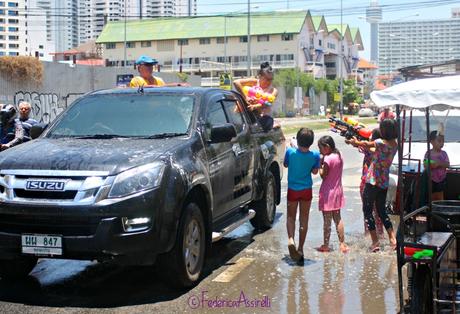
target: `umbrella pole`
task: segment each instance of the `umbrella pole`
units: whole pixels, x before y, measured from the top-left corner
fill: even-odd
[[[399,232],[397,232],[397,252],[398,274],[399,297],[400,313],[404,313],[404,303],[403,288],[402,269],[404,261],[404,255],[403,247],[405,230],[404,217],[404,206],[403,208],[404,200],[404,193],[399,192],[399,205],[398,203],[399,211]],[[398,130],[398,186],[397,191],[403,191],[402,165],[403,153],[403,136],[401,128],[401,110],[400,105],[396,105],[396,110]]]

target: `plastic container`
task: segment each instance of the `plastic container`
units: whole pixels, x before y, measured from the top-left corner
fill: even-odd
[[[432,201],[432,213],[437,216],[448,221],[452,225],[452,230],[444,223],[433,217],[432,222],[433,227],[433,231],[448,232],[452,232],[457,236],[455,237],[460,237],[460,201],[454,200],[444,200],[440,201]]]
[[[451,225],[451,229],[448,228],[448,226],[435,218],[432,219],[433,231],[452,232],[456,238],[456,247],[457,261],[460,261],[460,201],[456,200],[444,200],[440,201],[432,201],[432,213],[448,221]],[[457,268],[460,268],[460,263],[457,262]],[[456,275],[459,277],[460,273]]]

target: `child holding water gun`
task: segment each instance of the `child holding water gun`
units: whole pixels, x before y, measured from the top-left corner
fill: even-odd
[[[370,148],[354,146],[358,148],[359,152],[364,155],[363,160],[362,173],[360,187],[360,195],[363,204],[364,202],[363,193],[366,182],[367,173],[372,157],[375,152],[375,148],[372,147]],[[376,223],[376,227],[379,237],[383,238],[384,231],[382,222],[378,216],[377,210],[374,205],[373,211],[373,215]],[[374,141],[381,138],[380,129],[376,128],[372,130],[370,141]],[[367,223],[365,221],[364,224],[365,234],[369,234],[369,231],[367,227]],[[346,144],[351,144],[350,140],[345,140]]]
[[[432,148],[430,151],[430,160],[428,160],[428,152],[425,156],[424,162],[425,166],[430,165],[431,172],[432,186],[432,200],[444,200],[444,191],[446,187],[446,183],[447,169],[450,165],[449,158],[446,152],[442,149],[444,145],[444,136],[441,132],[437,131],[432,131],[430,134],[430,141]]]
[[[344,197],[342,183],[343,160],[331,136],[323,136],[318,140],[318,145],[322,158],[321,160],[320,175],[323,180],[319,192],[319,209],[323,214],[323,235],[324,243],[317,250],[321,252],[330,252],[329,242],[330,238],[332,220],[334,220],[335,225],[340,244],[340,252],[345,253],[349,251],[344,239],[344,225],[340,214],[340,210],[344,205]]]
[[[246,97],[246,101],[249,105],[248,108],[259,113],[259,123],[266,132],[274,127],[279,127],[279,124],[275,123],[272,117],[272,105],[278,93],[277,89],[272,86],[273,76],[273,70],[268,62],[263,62],[260,66],[257,79],[255,78],[239,79],[233,82],[237,91]]]
[[[287,216],[288,249],[291,258],[302,266],[304,262],[303,248],[307,233],[310,207],[312,199],[312,174],[317,174],[320,166],[320,157],[318,152],[309,151],[314,139],[314,132],[307,128],[301,128],[296,134],[298,148],[290,147],[286,150],[284,161],[284,166],[288,168]],[[295,233],[295,226],[298,206],[300,211],[299,216],[300,223],[298,248],[296,248],[294,239]]]
[[[374,141],[359,141],[355,138],[350,139],[350,144],[366,148],[375,148],[367,173],[363,195],[363,210],[366,223],[371,236],[372,242],[371,251],[376,252],[380,250],[380,245],[378,236],[376,230],[375,221],[372,213],[374,205],[376,206],[379,216],[383,223],[387,231],[391,247],[394,249],[396,248],[396,242],[395,233],[391,221],[386,212],[385,204],[387,191],[389,183],[389,170],[398,147],[396,140],[398,133],[398,126],[396,120],[385,119],[380,124],[380,128],[381,138]]]

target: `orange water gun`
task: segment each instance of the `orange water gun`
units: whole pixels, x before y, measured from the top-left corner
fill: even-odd
[[[362,140],[369,141],[373,130],[368,129],[362,124],[352,118],[346,117],[342,120],[335,117],[330,117],[329,120],[331,124],[331,131],[338,133],[343,136],[347,139],[351,139],[354,137],[361,141]]]

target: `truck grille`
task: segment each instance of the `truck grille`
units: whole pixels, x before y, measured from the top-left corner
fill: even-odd
[[[8,169],[0,171],[0,200],[7,203],[19,203],[23,204],[48,205],[52,204],[59,205],[90,205],[95,203],[99,194],[106,195],[114,179],[114,177],[108,176],[108,172],[98,171],[42,170],[14,170]]]
[[[47,191],[30,191],[23,189],[14,189],[14,192],[16,196],[20,198],[33,199],[48,199],[69,200],[74,200],[75,197],[78,191],[51,192]]]
[[[0,216],[0,230],[3,232],[16,234],[29,233],[58,234],[65,236],[87,236],[94,235],[101,220],[99,217],[74,217],[52,216],[26,216],[2,214]]]

